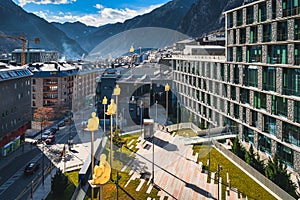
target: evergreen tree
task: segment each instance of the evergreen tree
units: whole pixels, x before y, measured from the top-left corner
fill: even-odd
[[[242,159],[245,160],[245,151],[244,146],[243,148],[239,141],[238,137],[236,137],[233,142],[232,151],[233,153]]]
[[[259,155],[257,152],[255,155],[255,158],[254,162],[253,167],[262,174],[264,174],[265,168],[263,160],[261,160]]]
[[[246,163],[247,163],[252,166],[254,166],[255,160],[256,158],[255,157],[254,150],[252,144],[251,144],[248,152],[247,150],[245,154],[245,159]]]
[[[291,180],[290,173],[288,173],[287,168],[287,166],[282,163],[282,162],[278,160],[276,154],[273,159],[273,161],[270,157],[268,163],[265,169],[265,176],[268,178],[292,196],[296,198],[298,198],[298,196],[296,193],[296,184]]]
[[[54,196],[62,196],[64,194],[64,190],[66,189],[68,183],[68,179],[67,178],[62,172],[63,171],[57,170],[55,175],[54,176],[51,181],[51,189],[53,193]]]

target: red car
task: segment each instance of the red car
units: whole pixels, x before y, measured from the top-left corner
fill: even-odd
[[[24,174],[32,174],[38,170],[40,165],[39,163],[35,162],[31,162],[29,163],[28,163],[24,169]]]

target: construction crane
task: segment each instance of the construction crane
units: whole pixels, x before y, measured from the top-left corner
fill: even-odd
[[[27,43],[27,45],[29,44],[28,41],[30,40],[24,37],[24,33],[22,33],[22,36],[12,36],[0,34],[0,37],[3,38],[9,38],[14,40],[18,40],[22,42],[22,46],[21,59],[21,66],[25,65],[26,64],[25,53],[25,49]],[[40,39],[39,38],[35,38],[34,41],[36,44],[40,43]],[[28,52],[27,52],[28,54],[30,53]]]

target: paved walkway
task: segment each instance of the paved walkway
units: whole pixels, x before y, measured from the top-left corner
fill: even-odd
[[[175,136],[165,132],[158,131],[155,133],[154,146],[154,160],[155,164],[154,171],[154,184],[161,190],[157,193],[161,200],[168,199],[187,199],[191,200],[218,199],[218,187],[213,180],[209,182],[207,182],[208,177],[206,173],[202,173],[201,166],[196,162],[198,154],[193,155],[192,145],[185,145],[184,137],[175,135]],[[131,180],[139,179],[141,180],[136,190],[138,191],[141,186],[147,184],[147,193],[150,193],[153,187],[150,183],[151,178],[148,182],[141,178],[141,174],[144,172],[150,172],[152,175],[152,166],[153,154],[152,143],[139,138],[142,140],[136,145],[139,149],[134,160],[129,163],[127,167],[122,170],[131,168],[130,172],[131,176],[130,181],[127,182],[127,186]],[[225,199],[235,200],[244,199],[234,191],[230,191],[228,196],[226,195]],[[215,176],[215,171],[211,173]]]

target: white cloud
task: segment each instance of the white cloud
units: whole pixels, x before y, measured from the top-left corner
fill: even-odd
[[[29,3],[42,4],[69,4],[77,1],[75,0],[18,0],[20,6],[22,7],[27,4]]]
[[[148,7],[135,10],[129,9],[130,8],[120,9],[107,8],[103,7],[101,4],[97,4],[93,7],[99,9],[97,14],[95,14],[75,15],[69,12],[65,13],[61,12],[57,15],[57,13],[53,13],[40,11],[33,13],[45,19],[50,22],[58,22],[62,23],[67,22],[72,22],[79,21],[87,25],[95,26],[97,27],[106,24],[112,23],[123,22],[128,19],[130,19],[138,15],[140,15],[151,12],[154,9],[161,6],[163,4],[156,5],[152,5]]]
[[[100,4],[96,4],[94,7],[98,9],[100,9],[104,8],[104,6]]]

